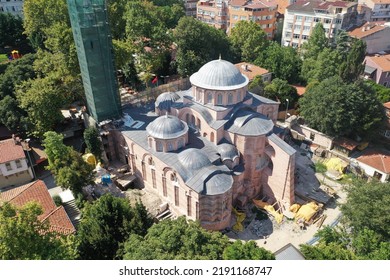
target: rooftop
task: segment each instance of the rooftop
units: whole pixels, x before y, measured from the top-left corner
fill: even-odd
[[[290,11],[294,10],[295,11],[308,12],[312,12],[315,10],[327,10],[331,7],[350,7],[356,5],[357,5],[357,3],[345,1],[326,1],[316,0],[313,0],[309,1],[299,1],[288,6],[287,7],[286,9]]]
[[[381,22],[366,22],[365,24],[352,30],[353,31],[348,32],[351,37],[355,37],[356,38],[361,39],[373,34],[381,31],[387,28],[389,28],[390,27],[383,24],[385,23]]]
[[[390,54],[385,54],[387,55],[372,56],[368,56],[367,55],[366,60],[370,60],[378,66],[382,71],[386,72],[390,71]]]
[[[367,149],[369,150],[364,151],[361,156],[357,158],[358,161],[370,166],[387,174],[389,174],[390,172],[390,152],[389,152],[385,150]]]
[[[386,102],[388,103],[384,103],[383,106],[388,109],[390,109],[390,102]]]
[[[0,141],[0,164],[15,160],[24,158],[26,157],[22,146],[21,143],[17,143],[12,139],[8,139],[6,140]]]
[[[5,191],[0,194],[0,202],[8,202],[17,207],[21,207],[30,202],[36,202],[41,205],[43,212],[38,218],[42,221],[48,220],[50,224],[50,230],[57,232],[61,234],[71,234],[75,232],[75,229],[68,216],[63,206],[56,206],[48,191],[44,181],[38,180],[31,183]]]
[[[270,73],[269,72],[269,71],[265,69],[255,65],[249,63],[243,62],[235,64],[235,65],[240,72],[244,75],[248,77],[249,81],[251,81],[257,76],[259,76]]]

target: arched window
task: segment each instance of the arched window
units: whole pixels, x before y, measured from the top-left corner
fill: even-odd
[[[168,142],[167,147],[167,151],[173,151],[174,150],[173,143],[172,142]]]
[[[151,156],[148,160],[148,164],[150,165],[154,165],[154,162],[152,157]]]
[[[222,99],[223,101],[222,96],[222,95],[220,92],[217,96],[217,105],[222,105]]]
[[[182,138],[181,137],[178,141],[178,149],[182,148],[183,146],[184,148],[184,139]]]
[[[152,140],[153,139],[149,138],[149,148],[152,148]]]
[[[197,118],[196,121],[197,122],[196,125],[199,130],[201,130],[201,122],[199,118]]]
[[[213,103],[213,96],[211,92],[208,92],[207,95],[207,103]]]
[[[161,141],[156,141],[156,151],[158,152],[162,152],[163,150],[163,146]]]
[[[233,103],[233,97],[232,93],[229,93],[228,96],[228,105],[234,104]]]
[[[241,94],[242,93],[238,92],[237,97],[237,102],[240,102],[241,100]]]
[[[213,142],[214,142],[214,132],[211,132],[210,137],[210,141]]]

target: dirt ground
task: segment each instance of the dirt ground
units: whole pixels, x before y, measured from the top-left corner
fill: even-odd
[[[297,225],[293,219],[284,218],[281,224],[278,224],[270,214],[267,220],[260,220],[255,219],[255,215],[250,213],[252,211],[247,211],[249,217],[244,221],[245,229],[241,232],[237,232],[231,231],[226,234],[230,239],[253,240],[261,247],[274,252],[289,243],[298,248],[300,244],[315,242],[314,235],[319,230],[318,223],[309,225],[302,229]],[[338,204],[345,201],[345,194],[343,191],[343,186],[338,182],[325,177],[321,174],[315,173],[310,166],[314,162],[304,155],[303,151],[296,147],[293,147],[297,149],[297,156],[296,163],[298,168],[299,178],[297,184],[303,184],[308,186],[323,185],[330,186],[337,192],[336,196],[329,201],[323,208],[322,212],[326,217],[321,227],[322,228],[327,225],[332,225],[336,224],[340,215]]]

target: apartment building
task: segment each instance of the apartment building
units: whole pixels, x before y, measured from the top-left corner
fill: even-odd
[[[366,52],[369,54],[374,54],[383,52],[390,51],[390,22],[380,22],[367,22],[361,26],[354,29],[349,32],[349,36],[359,39],[363,40],[366,44]]]
[[[272,39],[275,33],[277,25],[276,24],[277,10],[278,6],[276,0],[231,0],[229,7],[229,32],[240,20],[249,21],[253,21],[260,25],[262,29],[266,32],[268,39]]]
[[[228,5],[230,0],[200,0],[197,4],[197,13],[196,18],[201,21],[218,29],[221,29],[226,31],[229,25],[228,20]]]
[[[16,16],[23,16],[23,0],[0,0],[0,13],[9,13]]]
[[[357,11],[357,3],[353,2],[339,1],[327,1],[315,0],[313,1],[299,1],[287,7],[286,9],[282,35],[282,45],[286,46],[299,47],[306,41],[308,40],[313,29],[317,23],[322,23],[324,27],[327,37],[331,39],[335,37],[339,29],[348,30],[356,25],[358,16]]]
[[[390,21],[390,0],[358,0],[359,5],[361,5],[369,8],[371,11],[368,16],[369,17],[369,21]]]
[[[183,0],[186,14],[186,16],[189,16],[196,17],[197,4],[198,0]]]

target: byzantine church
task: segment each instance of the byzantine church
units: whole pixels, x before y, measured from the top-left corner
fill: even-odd
[[[282,211],[294,203],[295,150],[282,140],[283,130],[275,126],[278,112],[279,103],[247,91],[249,80],[230,62],[221,59],[208,62],[190,77],[191,89],[184,91],[166,92],[159,95],[155,103],[154,113],[137,114],[135,110],[129,111],[133,118],[143,120],[146,124],[137,128],[127,127],[121,130],[121,146],[125,148],[127,160],[136,178],[136,184],[140,187],[144,187],[146,191],[156,193],[176,216],[184,215],[189,219],[198,220],[204,229],[221,230],[232,226],[234,209],[245,209],[255,199],[261,199],[271,204],[276,204]]]

